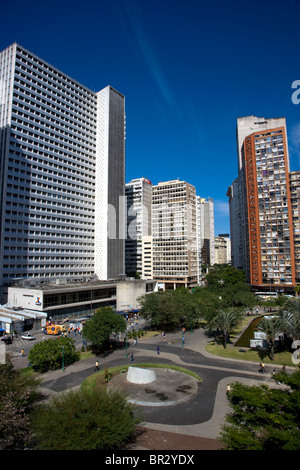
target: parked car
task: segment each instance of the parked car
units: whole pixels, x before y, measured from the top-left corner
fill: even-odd
[[[35,336],[32,335],[28,332],[24,333],[21,337],[22,339],[29,340],[35,340]]]

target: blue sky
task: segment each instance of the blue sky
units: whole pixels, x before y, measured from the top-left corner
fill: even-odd
[[[126,182],[145,175],[154,183],[179,178],[195,185],[198,196],[214,198],[215,207],[215,234],[229,232],[228,200],[226,194],[228,187],[237,175],[236,118],[253,114],[260,117],[286,117],[287,123],[291,170],[300,170],[300,105],[292,103],[292,83],[300,78],[300,2],[296,0],[275,1],[265,0],[246,2],[236,0],[205,2],[198,0],[104,0],[80,2],[76,0],[30,1],[1,2],[0,50],[15,41],[96,92],[110,84],[126,96]]]

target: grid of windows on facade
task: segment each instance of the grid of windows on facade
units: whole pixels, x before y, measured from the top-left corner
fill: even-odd
[[[294,245],[295,268],[296,274],[296,284],[300,283],[300,172],[290,172],[290,191],[291,195],[292,215],[293,223]]]
[[[196,201],[195,188],[191,187],[184,183],[178,181],[173,183],[153,187],[152,222],[153,248],[153,276],[163,278],[180,276],[184,277],[195,276],[197,271],[196,248]],[[191,249],[191,243],[194,239],[194,244]]]
[[[143,274],[143,237],[148,236],[151,232],[151,204],[152,186],[150,181],[144,178],[132,180],[132,181],[126,185],[125,192],[127,199],[127,237],[125,241],[125,245],[126,249],[125,254],[125,265],[126,273],[130,276],[135,275],[135,273]]]
[[[93,250],[94,236],[95,137],[96,133],[96,95],[87,89],[20,47],[17,47],[14,74],[10,79],[14,81],[7,173],[7,188],[5,204],[5,219],[3,280],[21,276],[34,277],[65,275],[80,276],[94,274]]]
[[[287,189],[286,169],[283,140],[283,133],[281,129],[277,131],[255,135],[255,150],[258,194],[259,214],[259,222],[261,249],[262,271],[262,279],[264,284],[292,284],[292,268],[289,219],[288,212]]]
[[[92,306],[96,300],[105,299],[115,298],[116,294],[116,288],[106,288],[104,289],[100,289],[78,290],[73,292],[69,292],[50,294],[44,294],[43,303],[43,307],[46,308],[58,305],[64,305],[82,303],[87,303],[91,302]]]

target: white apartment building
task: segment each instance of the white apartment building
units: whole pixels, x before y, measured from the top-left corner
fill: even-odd
[[[218,234],[220,235],[215,237],[215,264],[230,264],[231,262],[231,256],[230,241],[229,234]]]
[[[214,223],[214,204],[212,198],[203,198],[197,195],[196,199],[197,215],[197,240],[198,262],[198,281],[201,285],[202,273],[203,265],[209,266],[215,264],[215,246]]]
[[[0,53],[0,174],[1,182],[0,205],[0,286],[6,286],[14,279],[35,278],[44,279],[63,278],[78,279],[95,275],[101,280],[113,279],[124,272],[124,196],[125,174],[125,97],[109,86],[97,93],[90,90],[16,43]]]
[[[215,263],[215,229],[214,208],[214,204],[213,199],[209,198],[203,198],[197,195],[196,199],[197,207],[197,217],[198,239],[198,246],[199,258],[202,264],[213,266]]]
[[[177,180],[171,180],[173,181],[161,182],[152,187],[152,218],[153,258],[153,278],[158,281],[158,288],[175,288],[179,286],[190,287],[197,285],[197,244],[196,221],[196,192],[195,187],[183,181]]]
[[[147,236],[143,237],[142,248],[142,279],[153,279],[153,249],[152,234],[151,236]]]
[[[151,264],[149,267],[149,256],[151,257],[151,234],[151,216],[152,194],[152,182],[148,179],[144,177],[131,180],[125,186],[125,191],[127,207],[127,235],[125,243],[125,271],[128,276],[134,276],[138,273],[143,279],[151,279],[152,269]]]

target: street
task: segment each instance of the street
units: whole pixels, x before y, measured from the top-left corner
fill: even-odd
[[[44,340],[53,339],[57,338],[57,335],[48,335],[43,333],[42,330],[31,330],[30,333],[36,338],[33,340],[26,340],[21,338],[23,333],[14,338],[12,344],[6,345],[3,341],[2,344],[5,348],[5,352],[11,355],[12,362],[13,362],[16,368],[22,368],[28,366],[28,356],[31,348],[36,344]],[[127,321],[127,329],[126,333],[121,334],[119,340],[123,340],[126,335],[128,336],[128,332],[133,330],[144,329],[146,325],[145,320],[140,318],[137,323],[134,320],[131,324]],[[71,331],[70,335],[67,331],[67,337],[72,338],[75,342],[76,350],[80,350],[84,343],[82,335],[77,332]],[[24,356],[23,358],[21,352],[23,348],[24,352]],[[68,323],[66,323],[66,327],[68,331]]]

